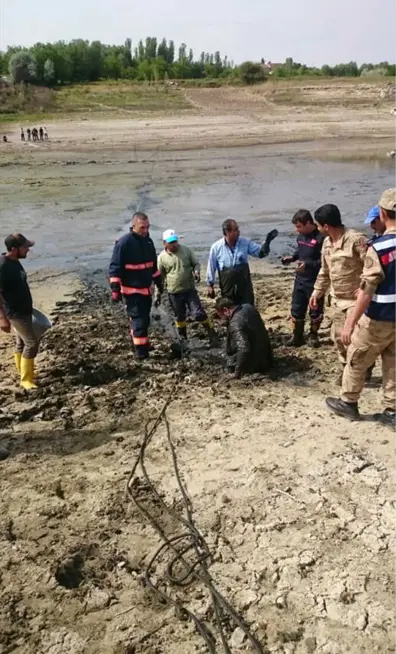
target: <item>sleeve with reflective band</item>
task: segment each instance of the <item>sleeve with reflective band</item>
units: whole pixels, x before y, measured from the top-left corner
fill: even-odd
[[[110,262],[109,271],[109,280],[111,289],[113,293],[120,293],[121,287],[121,273],[122,269],[121,260],[121,251],[119,243],[119,239],[114,246],[112,257]]]
[[[113,292],[121,292],[125,297],[136,293],[147,296],[152,294],[151,288],[154,280],[158,275],[156,252],[151,238],[143,238],[132,232],[121,237],[115,245],[109,271],[110,283]]]

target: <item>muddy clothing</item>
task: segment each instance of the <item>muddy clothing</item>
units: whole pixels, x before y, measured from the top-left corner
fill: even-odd
[[[309,300],[312,294],[313,289],[313,285],[308,285],[297,276],[296,276],[293,289],[292,298],[291,315],[294,322],[300,320],[305,321],[306,314],[309,307],[309,314],[310,322],[316,324],[320,325],[323,319],[324,305],[324,297],[318,299],[317,304],[318,304],[317,308],[313,309],[309,306]]]
[[[236,307],[228,323],[227,336],[227,344],[226,349],[229,360],[230,367],[235,367],[235,375],[239,376],[246,373],[260,372],[265,373],[272,367],[273,361],[272,350],[268,334],[263,321],[257,310],[249,304],[243,304]]]
[[[199,263],[195,254],[189,247],[180,244],[178,249],[174,254],[165,250],[159,255],[158,262],[158,268],[164,281],[166,280],[167,289],[169,294],[181,293],[188,291],[192,291],[195,289],[194,272],[199,272]]]
[[[324,297],[330,290],[331,302],[332,337],[337,349],[340,362],[345,366],[346,360],[346,349],[341,340],[341,332],[348,313],[354,306],[356,292],[360,285],[360,279],[367,250],[367,237],[353,230],[346,229],[342,237],[335,245],[328,236],[323,242],[321,258],[321,267],[314,287],[313,296],[318,299]]]
[[[19,261],[11,259],[4,254],[0,255],[0,293],[4,302],[3,310],[8,319],[17,318],[24,318],[32,316],[33,304],[25,270]]]
[[[395,317],[396,297],[395,282],[396,262],[396,229],[388,229],[381,237],[377,238],[367,252],[360,287],[366,293],[372,296],[372,300],[364,316],[360,320],[352,335],[351,343],[348,349],[347,364],[344,370],[341,399],[347,402],[357,402],[365,382],[366,370],[375,363],[376,359],[380,354],[382,361],[382,369],[384,404],[384,408],[394,411],[396,398],[396,365],[395,361],[396,349]]]
[[[119,239],[115,245],[109,269],[110,284],[113,300],[118,301],[123,296],[131,322],[131,331],[132,341],[135,347],[137,358],[147,358],[149,351],[149,345],[148,330],[150,322],[150,313],[152,301],[152,286],[154,281],[161,292],[163,288],[161,275],[157,268],[157,257],[153,241],[148,237],[142,237],[132,231]]]
[[[207,327],[211,326],[207,315],[202,305],[199,297],[197,291],[195,289],[179,293],[169,293],[169,300],[175,316],[175,322],[177,330],[180,336],[185,337],[187,336],[187,324],[186,319],[188,310],[191,318]]]
[[[19,318],[14,317],[10,319],[11,324],[15,334],[15,347],[14,351],[17,353],[22,354],[25,359],[34,359],[37,355],[40,341],[36,336],[33,329],[32,315],[31,314],[27,316]]]
[[[206,281],[208,286],[215,286],[217,272],[219,276],[219,283],[222,297],[227,297],[239,304],[242,303],[254,304],[254,296],[248,261],[249,256],[261,258],[265,256],[266,252],[263,245],[258,244],[245,238],[239,237],[232,249],[223,237],[211,246],[208,263]]]

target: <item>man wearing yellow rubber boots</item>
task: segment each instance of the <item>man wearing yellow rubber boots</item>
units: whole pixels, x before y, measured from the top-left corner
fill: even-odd
[[[13,327],[15,334],[15,361],[17,369],[20,374],[21,385],[24,389],[29,390],[37,388],[34,382],[34,360],[38,352],[39,340],[34,334],[32,313],[33,309],[32,298],[27,280],[26,272],[20,262],[21,259],[25,259],[29,250],[34,244],[19,233],[9,235],[5,240],[6,252],[0,256],[0,329],[8,334]]]

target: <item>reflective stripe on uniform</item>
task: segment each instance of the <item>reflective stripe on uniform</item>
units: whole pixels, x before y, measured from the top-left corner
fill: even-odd
[[[396,294],[391,294],[387,295],[381,294],[379,295],[375,294],[372,298],[373,301],[379,303],[396,303]]]
[[[187,322],[185,321],[175,321],[175,324],[177,328],[183,328],[187,327]]]
[[[117,277],[110,277],[110,283],[117,283],[121,284],[121,278]]]
[[[149,338],[147,337],[137,337],[133,336],[133,343],[138,346],[141,345],[148,345],[149,343]]]
[[[161,275],[161,273],[159,270],[153,274],[153,278],[156,278]]]
[[[138,288],[125,286],[121,286],[121,292],[123,295],[142,294],[140,295],[150,296],[152,293],[151,288]]]
[[[391,235],[390,237],[385,240],[381,240],[378,244],[376,240],[372,243],[372,246],[377,252],[383,250],[394,247],[396,246],[396,235]]]
[[[125,264],[125,266],[124,266],[126,270],[141,270],[151,268],[154,266],[154,262],[150,262],[138,264]]]

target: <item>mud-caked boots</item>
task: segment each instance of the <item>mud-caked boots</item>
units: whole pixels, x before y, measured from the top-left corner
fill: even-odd
[[[181,341],[186,340],[187,340],[187,327],[185,326],[177,326],[177,332],[179,337]]]
[[[320,347],[320,341],[319,343],[318,333],[320,325],[319,323],[311,322],[310,327],[310,331],[307,340],[308,343],[311,347],[316,348]]]
[[[304,320],[299,320],[293,319],[293,333],[292,338],[288,341],[287,345],[290,347],[299,347],[305,344],[304,337]]]

